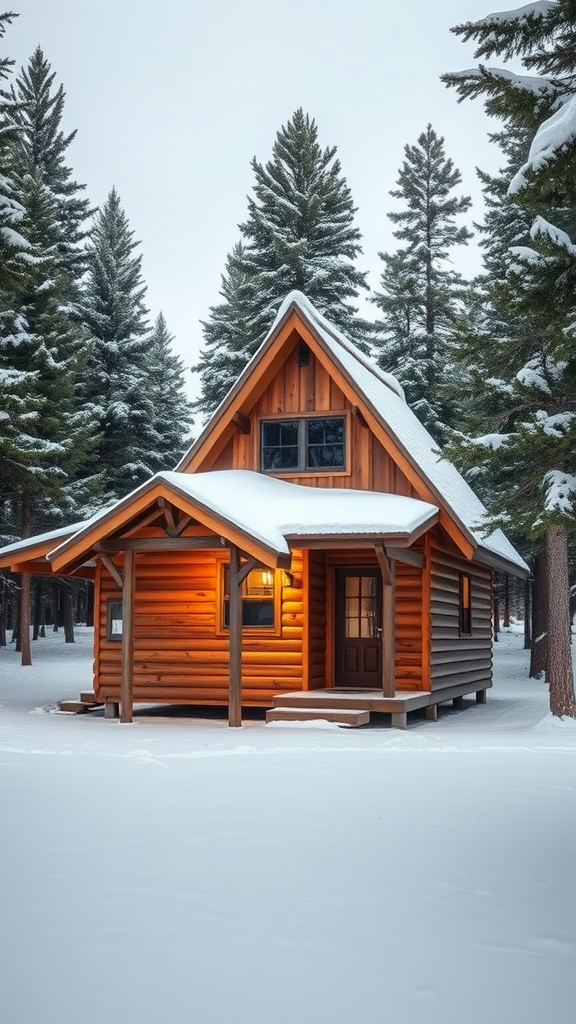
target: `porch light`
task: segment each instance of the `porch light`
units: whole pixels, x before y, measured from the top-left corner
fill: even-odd
[[[261,582],[263,587],[272,587],[274,579],[273,572],[265,570],[261,571]]]

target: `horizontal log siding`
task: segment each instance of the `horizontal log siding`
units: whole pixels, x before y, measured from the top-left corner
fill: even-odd
[[[396,561],[395,649],[396,690],[419,690],[423,688],[422,658],[422,569]]]
[[[435,690],[461,683],[478,683],[478,690],[492,685],[492,640],[491,601],[492,583],[490,570],[462,559],[457,556],[431,544],[431,598],[430,602],[431,640],[430,664],[431,668],[431,689]],[[459,611],[460,593],[460,572],[467,573],[471,578],[472,635],[460,635]]]
[[[308,581],[309,635],[308,645],[309,657],[309,689],[323,688],[327,685],[326,676],[327,642],[327,588],[325,552],[309,551]]]
[[[209,552],[180,552],[147,553],[136,557],[134,701],[151,703],[194,703],[227,704],[229,679],[228,635],[218,635],[217,576],[221,562]],[[300,554],[296,553],[292,562],[293,586],[282,590],[281,614],[282,636],[245,635],[243,641],[243,704],[270,706],[273,694],[302,687],[302,563]],[[106,641],[106,602],[108,598],[120,598],[121,594],[111,577],[102,571],[99,628],[99,653],[96,689],[98,699],[118,700],[121,670],[121,643]]]

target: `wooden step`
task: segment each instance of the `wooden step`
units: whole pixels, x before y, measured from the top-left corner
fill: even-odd
[[[61,700],[58,705],[59,710],[63,712],[74,713],[82,713],[87,711],[90,705],[80,700]]]
[[[94,690],[80,692],[79,698],[81,702],[89,705],[99,705],[104,703],[96,700]]]
[[[346,708],[329,708],[295,707],[276,707],[266,712],[266,722],[281,721],[328,721],[350,727],[359,727],[367,724],[370,719],[370,711]]]

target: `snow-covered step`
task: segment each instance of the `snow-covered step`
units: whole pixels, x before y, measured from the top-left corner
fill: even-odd
[[[359,727],[367,724],[370,719],[370,711],[347,708],[323,708],[301,707],[276,707],[266,711],[266,721],[316,721],[321,720],[333,722],[350,727]]]
[[[95,708],[102,707],[102,703],[95,700],[93,691],[82,692],[78,700],[69,699],[60,701],[58,705],[60,711],[71,713],[82,713]]]

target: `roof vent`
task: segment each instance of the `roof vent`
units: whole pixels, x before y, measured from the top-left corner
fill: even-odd
[[[310,351],[308,347],[305,343],[301,343],[298,353],[298,366],[303,367],[308,366],[310,361]]]

